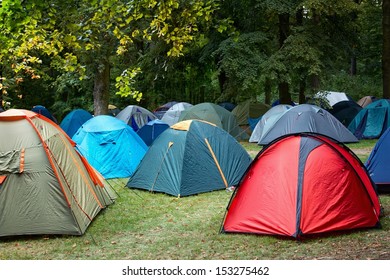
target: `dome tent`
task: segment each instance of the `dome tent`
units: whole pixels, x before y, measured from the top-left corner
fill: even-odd
[[[132,127],[135,132],[137,131],[143,126],[150,121],[153,120],[157,119],[157,118],[153,113],[146,109],[142,107],[135,105],[129,105],[118,113],[115,117],[120,120],[121,120],[127,124]]]
[[[240,128],[236,119],[234,115],[230,112],[224,108],[218,105],[213,103],[205,102],[206,103],[201,103],[186,109],[182,112],[180,116],[179,121],[190,120],[203,120],[212,123],[226,131],[234,137],[239,140],[244,139],[248,139],[247,134]]]
[[[46,118],[31,111],[11,109],[0,114],[0,131],[8,136],[0,138],[0,236],[28,235],[39,234],[59,234],[82,235],[92,221],[101,210],[114,202],[115,196],[109,186],[105,184],[104,180],[74,148],[74,144],[58,125]]]
[[[157,137],[164,131],[169,128],[169,125],[162,121],[158,119],[149,122],[145,125],[142,127],[136,132],[145,143],[149,147]]]
[[[359,139],[376,139],[380,137],[390,125],[390,99],[380,99],[373,102],[368,105],[361,110],[350,123],[347,128]]]
[[[379,217],[381,213],[381,206],[374,185],[362,163],[346,146],[325,136],[313,134],[302,133],[283,136],[277,139],[262,149],[251,164],[235,190],[228,206],[221,231],[228,233],[246,233],[272,235],[278,235],[299,238],[305,235],[310,235],[336,231],[375,227],[380,226]]]
[[[389,158],[390,150],[390,128],[388,128],[382,135],[376,143],[369,156],[365,164],[370,176],[378,188],[378,192],[383,193],[390,193],[390,156]]]
[[[355,117],[362,109],[362,107],[355,102],[350,100],[346,101],[341,101],[333,105],[331,109],[328,109],[329,112],[341,122],[344,126],[348,127],[348,126]]]
[[[30,110],[38,114],[42,115],[56,123],[57,123],[57,120],[51,113],[47,108],[42,105],[36,105]]]
[[[117,178],[130,177],[147,151],[147,146],[143,141],[133,130],[130,126],[112,116],[106,115],[99,115],[85,122],[74,135],[72,139],[76,142],[77,148],[80,152],[106,179]]]
[[[258,143],[261,138],[263,134],[263,132],[267,131],[281,115],[289,109],[293,107],[293,106],[285,104],[278,104],[280,105],[276,105],[267,111],[256,125],[253,131],[249,140],[249,142]]]
[[[128,181],[127,186],[131,188],[137,188],[151,191],[164,193],[179,197],[228,188],[233,185],[237,184],[239,180],[251,161],[250,157],[246,151],[232,136],[222,129],[213,124],[202,121],[194,120],[189,120],[175,124],[166,130],[154,141],[134,174]]]
[[[174,105],[178,103],[177,101],[170,101],[172,102],[168,102],[157,108],[153,111],[154,115],[159,119],[161,120],[165,113]]]
[[[168,124],[170,126],[176,124],[179,120],[181,113],[185,110],[193,106],[192,104],[184,102],[179,102],[168,109],[162,117],[161,120]]]
[[[241,126],[249,125],[250,123],[249,119],[255,119],[257,120],[267,112],[271,107],[270,105],[262,103],[260,103],[250,100],[246,100],[248,101],[241,102],[232,110],[232,114],[236,117],[239,124]]]
[[[68,113],[60,123],[60,127],[65,131],[70,138],[74,135],[81,126],[83,124],[88,120],[92,118],[94,116],[87,111],[83,109],[75,109]]]
[[[263,130],[262,136],[259,141],[259,145],[266,145],[279,137],[284,135],[302,132],[311,132],[325,135],[343,143],[351,143],[358,142],[358,139],[342,124],[332,115],[326,110],[314,105],[306,104],[301,104],[291,108],[275,119],[273,125],[266,131]]]

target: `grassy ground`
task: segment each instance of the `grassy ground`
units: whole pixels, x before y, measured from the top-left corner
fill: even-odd
[[[68,236],[45,236],[0,238],[0,259],[44,259],[84,259],[105,260],[172,259],[176,260],[199,259],[274,259],[278,260],[307,259],[390,259],[390,196],[385,195],[380,196],[386,215],[381,218],[382,228],[356,231],[313,238],[298,242],[293,240],[270,236],[264,236],[229,234],[220,234],[219,229],[232,192],[218,191],[178,199],[164,194],[153,194],[145,191],[125,189],[125,180],[115,180],[110,182],[119,195],[117,202],[99,214],[83,236],[78,237]],[[361,159],[365,160],[376,141],[361,141],[360,143],[348,145]],[[242,143],[254,158],[260,148],[254,144]]]

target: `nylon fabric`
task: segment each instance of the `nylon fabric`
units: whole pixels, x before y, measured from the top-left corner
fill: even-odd
[[[324,135],[343,143],[349,143],[358,142],[358,140],[349,130],[327,111],[316,106],[307,104],[303,104],[301,105],[295,106],[285,112],[274,122],[273,126],[263,133],[258,143],[261,145],[265,145],[284,135],[299,133],[316,133]]]
[[[280,138],[263,148],[248,169],[245,175],[240,182],[229,204],[221,232],[232,233],[247,233],[281,235],[299,238],[303,235],[309,235],[344,230],[377,227],[380,223],[381,206],[374,185],[360,160],[345,146],[325,136],[313,134],[295,134]]]
[[[237,183],[251,162],[251,158],[242,146],[230,135],[225,131],[215,126],[203,121],[192,120],[185,122],[184,126],[190,125],[188,130],[178,130],[171,127],[163,132],[152,144],[133,176],[128,181],[127,186],[131,188],[138,188],[156,192],[161,192],[180,197],[216,190],[226,189],[226,185],[222,178],[213,156],[205,140],[207,139],[216,159],[219,164],[229,186]],[[184,125],[178,123],[179,128]]]

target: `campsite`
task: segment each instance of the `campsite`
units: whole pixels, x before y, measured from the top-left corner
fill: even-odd
[[[75,260],[120,260],[124,261],[215,260],[386,260],[390,258],[390,0],[376,1],[259,1],[245,0],[137,1],[1,0],[0,5],[0,221],[0,255],[1,265],[13,260]]]
[[[381,218],[382,228],[355,231],[339,234],[332,234],[299,241],[271,236],[220,234],[220,227],[231,193],[224,190],[205,193],[180,199],[164,194],[125,188],[126,180],[111,179],[110,183],[118,194],[115,203],[103,211],[91,225],[83,236],[38,236],[2,238],[0,244],[0,259],[40,259],[44,260],[55,259],[105,260],[168,259],[178,260],[197,259],[263,259],[290,260],[365,259],[389,259],[390,225],[390,196],[386,195],[379,196],[386,215]],[[376,140],[364,140],[358,143],[348,145],[363,161],[367,158]],[[261,148],[253,143],[241,143],[254,158]]]

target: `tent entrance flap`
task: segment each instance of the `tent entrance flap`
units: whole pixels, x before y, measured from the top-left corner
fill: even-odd
[[[14,150],[0,153],[0,174],[13,173],[22,173],[24,169],[24,149],[20,149],[22,150]]]
[[[219,163],[211,146],[208,140],[207,139],[206,137],[205,140],[205,141],[211,154],[216,165],[220,173],[222,179],[224,183],[226,188],[228,188],[229,187],[227,181],[221,168]]]
[[[169,141],[168,146],[164,155],[164,156],[161,161],[160,167],[155,177],[155,178],[154,182],[150,191],[153,191],[154,188],[161,171],[165,160],[167,155],[168,155],[169,152],[174,143]]]

